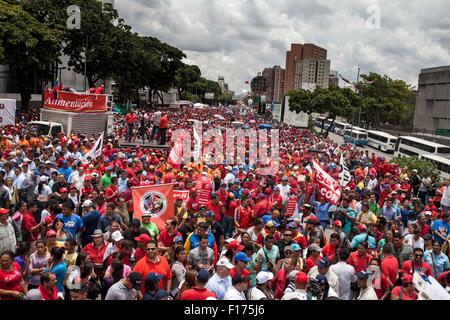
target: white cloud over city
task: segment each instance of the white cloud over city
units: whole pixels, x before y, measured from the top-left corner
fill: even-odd
[[[416,86],[420,68],[425,68],[450,64],[450,19],[448,15],[450,4],[447,0],[430,0],[425,2],[418,0],[309,0],[229,0],[225,1],[211,0],[114,0],[121,17],[139,34],[155,36],[164,41],[183,50],[187,54],[186,62],[200,67],[204,76],[215,81],[219,75],[223,75],[230,88],[239,94],[242,89],[250,89],[244,83],[268,66],[279,65],[284,68],[286,52],[292,43],[313,43],[327,49],[332,69],[343,73],[344,77],[355,80],[357,67],[364,73],[371,71],[402,79]],[[374,5],[380,9],[380,29],[368,27],[366,21],[373,22]]]

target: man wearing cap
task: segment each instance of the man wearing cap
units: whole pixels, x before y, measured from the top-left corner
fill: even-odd
[[[216,294],[206,289],[206,285],[209,279],[209,272],[204,269],[198,271],[196,278],[196,282],[195,286],[191,289],[185,290],[181,295],[180,300],[205,300],[208,298],[212,298],[217,299]]]
[[[139,273],[135,272],[131,272],[128,276],[111,286],[108,291],[105,300],[137,300],[143,298],[139,290],[142,284],[142,277]]]
[[[148,234],[142,233],[142,234],[138,236],[133,239],[136,244],[137,242],[137,247],[134,254],[134,259],[137,261],[146,256],[146,247],[147,243],[151,240],[150,236]]]
[[[330,266],[331,264],[327,257],[322,257],[318,262],[316,266],[312,267],[308,273],[308,277],[311,278],[315,278],[320,274],[326,276],[329,284],[338,295],[339,295],[339,279],[336,274],[332,271],[330,270]]]
[[[372,286],[372,285],[369,273],[365,270],[364,270],[357,273],[357,284],[360,289],[360,292],[358,297],[357,300],[378,300],[375,290]]]
[[[282,198],[283,203],[283,207],[285,205],[289,197],[291,188],[288,184],[288,177],[284,176],[282,179],[282,183],[277,185],[277,187],[280,191],[280,194]]]
[[[12,221],[8,221],[9,215],[9,209],[0,208],[0,252],[9,251],[15,252],[17,243],[15,232]]]
[[[254,215],[259,218],[266,214],[269,214],[273,204],[268,196],[262,195],[263,196],[262,200],[257,203],[253,208]]]
[[[211,277],[206,285],[206,289],[214,293],[218,300],[223,300],[226,292],[232,285],[230,274],[230,270],[234,268],[233,264],[231,264],[227,258],[221,258],[216,265],[216,273]]]
[[[102,231],[99,229],[95,229],[91,236],[92,241],[83,247],[82,252],[85,252],[89,255],[90,259],[94,265],[95,270],[101,270],[103,267],[103,259],[108,243],[104,240]]]
[[[155,223],[151,222],[151,217],[152,217],[150,213],[143,213],[142,216],[142,227],[148,231],[149,232],[152,239],[155,240],[157,239],[159,232],[159,231]]]
[[[295,291],[293,292],[287,293],[283,296],[281,300],[308,300],[306,289],[308,282],[308,276],[303,272],[298,272],[295,277]],[[316,300],[314,296],[311,300]]]
[[[283,297],[286,284],[288,281],[288,277],[289,273],[293,270],[293,263],[292,258],[288,257],[283,260],[283,265],[276,273],[272,281],[272,288],[274,291],[274,295],[275,299],[279,300]],[[289,248],[291,247],[287,247],[285,248]]]
[[[403,285],[394,287],[391,292],[391,300],[417,300],[418,296],[415,290],[414,284],[413,281],[413,276],[409,274],[404,274],[401,281]]]
[[[63,174],[66,181],[70,180],[69,179],[69,177],[73,170],[71,166],[70,167],[66,159],[61,162],[62,166],[59,170],[58,169],[59,174]]]
[[[321,255],[322,249],[317,243],[312,243],[314,244],[309,245],[308,250],[310,254],[308,258],[306,259],[305,264],[305,271],[308,273],[312,268],[318,264]]]
[[[100,216],[99,212],[93,208],[94,205],[92,201],[88,199],[83,202],[82,207],[83,212],[82,219],[84,226],[81,236],[82,247],[86,245],[92,241],[91,236],[97,228],[99,222]]]
[[[105,190],[110,186],[112,182],[111,181],[112,177],[111,172],[112,174],[112,167],[108,166],[105,168],[105,172],[100,181],[102,185]]]
[[[246,253],[242,252],[239,252],[234,255],[235,268],[233,268],[230,272],[230,276],[233,278],[236,274],[240,274],[244,277],[250,277],[250,273],[246,268],[249,261],[252,259],[248,257]]]
[[[226,174],[223,180],[223,184],[224,183],[228,186],[229,184],[233,184],[236,178],[232,172],[232,168],[231,166],[227,166],[225,169],[226,169]]]
[[[256,285],[248,290],[247,295],[247,300],[275,300],[271,286],[271,282],[274,276],[271,272],[260,271],[256,276]]]

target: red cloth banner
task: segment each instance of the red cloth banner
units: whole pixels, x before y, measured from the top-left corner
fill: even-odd
[[[182,199],[183,203],[183,204],[185,207],[189,198],[189,191],[187,190],[174,190],[173,193],[174,199],[175,201],[178,197]]]
[[[141,187],[133,187],[132,192],[134,211],[134,218],[141,219],[144,213],[150,213],[152,216],[151,221],[156,224],[159,230],[163,230],[167,220],[174,217],[174,199],[173,184],[164,184],[162,185],[157,185]]]
[[[206,189],[204,190],[199,190],[198,201],[200,205],[204,205],[210,200],[211,194],[211,190],[206,190]]]
[[[106,108],[107,102],[106,95],[102,95],[81,93],[75,93],[63,91],[58,91],[57,98],[56,100],[51,91],[45,90],[44,93],[44,99],[43,108],[48,109],[80,113],[99,112],[106,112]]]
[[[293,195],[288,198],[288,199],[286,207],[286,211],[285,215],[288,217],[291,217],[294,213],[298,198],[298,196],[294,195]]]
[[[326,198],[326,200],[334,205],[338,204],[341,197],[342,190],[338,182],[331,177],[328,173],[324,171],[320,165],[316,160],[312,159],[313,167],[315,171],[315,176],[314,181],[319,190],[320,195]]]

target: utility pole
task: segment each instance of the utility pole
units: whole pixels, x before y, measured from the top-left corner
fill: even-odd
[[[357,85],[356,89],[358,94],[359,94],[359,88],[358,90],[359,81],[360,73],[360,69],[358,66],[357,81]],[[361,103],[359,106],[358,126],[359,128],[360,126],[361,110]]]
[[[88,43],[88,35],[86,35],[86,42],[85,55],[84,72],[84,90],[86,93],[87,89],[87,59]]]

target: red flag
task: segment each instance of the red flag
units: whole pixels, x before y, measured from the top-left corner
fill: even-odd
[[[143,213],[150,213],[152,216],[152,222],[156,224],[159,230],[163,230],[167,220],[174,217],[174,209],[173,188],[173,184],[165,184],[161,185],[157,185],[141,187],[132,187],[132,193],[134,209],[134,218],[141,219]]]
[[[328,173],[324,171],[318,162],[313,158],[312,161],[313,167],[315,171],[315,176],[314,181],[318,187],[320,195],[326,198],[326,200],[334,205],[338,204],[341,197],[342,190],[338,182],[331,177]]]

